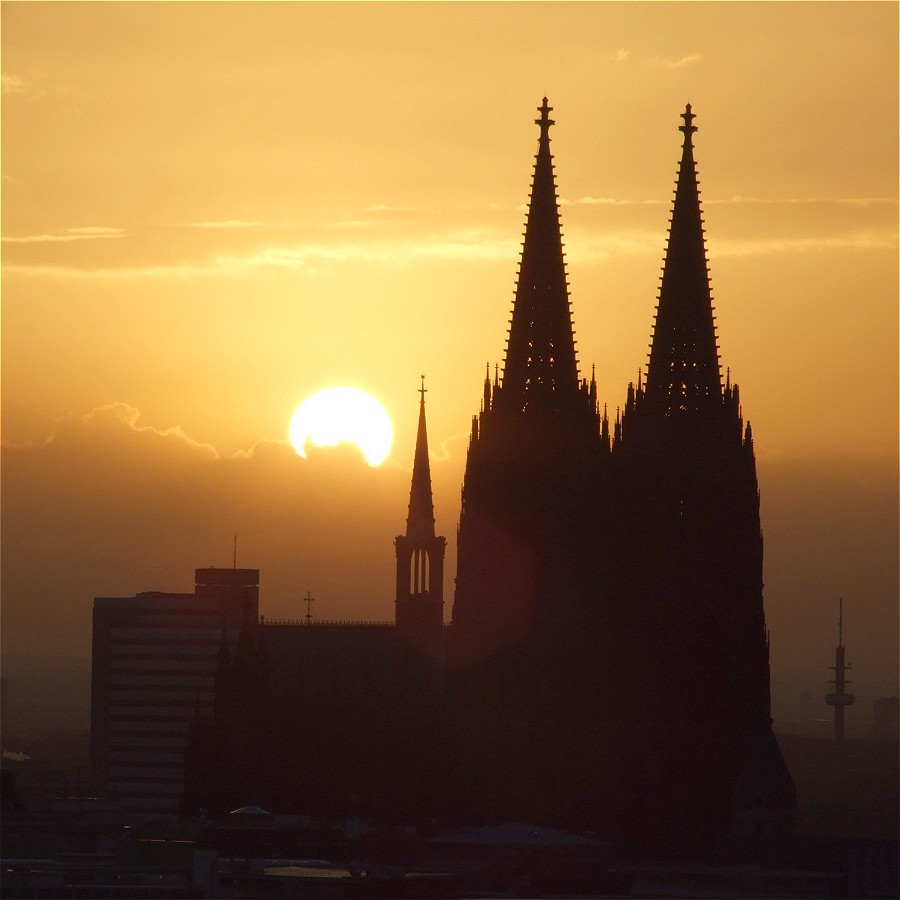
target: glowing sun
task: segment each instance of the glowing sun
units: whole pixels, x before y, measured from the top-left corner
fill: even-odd
[[[294,414],[289,429],[290,442],[300,457],[306,457],[305,447],[309,442],[316,446],[332,446],[342,443],[352,443],[361,450],[369,466],[379,466],[387,457],[393,441],[393,430],[391,420],[380,402],[364,391],[347,387],[332,387],[317,392],[302,402]]]

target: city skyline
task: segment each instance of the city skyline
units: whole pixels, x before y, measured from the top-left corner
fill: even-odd
[[[392,540],[403,522],[415,431],[419,372],[426,372],[438,530],[453,534],[469,423],[484,363],[500,363],[530,167],[529,111],[543,91],[556,109],[553,138],[581,375],[596,365],[599,397],[613,417],[646,357],[679,144],[674,118],[689,99],[698,115],[697,149],[720,346],[741,391],[759,457],[773,672],[826,678],[837,594],[848,599],[848,648],[855,661],[865,654],[888,680],[896,663],[896,10],[886,5],[767,5],[761,17],[738,5],[579,5],[554,13],[548,4],[478,7],[471,20],[447,7],[343,5],[252,8],[126,6],[57,8],[4,5],[4,639],[22,649],[35,610],[56,618],[43,640],[56,652],[84,644],[91,596],[181,587],[194,565],[229,563],[233,531],[239,534],[239,564],[261,568],[261,612],[301,617],[301,595],[334,596],[334,618],[385,618],[392,604]],[[397,433],[390,463],[376,471],[341,453],[299,462],[286,442],[290,416],[303,397],[337,383],[364,388],[386,404]],[[513,87],[501,65],[524,64],[532,28],[548,33],[547,57]],[[591,24],[597,30],[560,63],[562,39]],[[506,27],[521,35],[517,52],[490,46]],[[643,31],[658,16],[673,19],[667,40]],[[444,28],[442,52],[425,55],[421,40]],[[71,30],[94,35],[76,50]],[[448,545],[448,593],[456,561]],[[738,47],[723,55],[726,34]]]

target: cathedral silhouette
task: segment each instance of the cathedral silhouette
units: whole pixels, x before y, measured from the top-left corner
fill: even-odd
[[[596,380],[579,375],[550,142],[551,109],[545,97],[536,120],[540,134],[504,365],[486,374],[479,412],[472,420],[458,533],[458,566],[451,625],[443,624],[444,537],[436,535],[428,457],[423,382],[406,534],[396,537],[396,619],[394,625],[258,623],[247,615],[238,637],[223,632],[214,715],[196,718],[186,759],[185,809],[225,809],[250,803],[328,815],[370,815],[399,822],[432,821],[486,824],[518,820],[595,832],[637,847],[692,852],[724,834],[773,835],[791,829],[796,803],[794,787],[772,732],[769,691],[769,646],[763,606],[762,540],[752,432],[742,417],[739,390],[720,366],[693,147],[694,117],[689,104],[683,115],[681,157],[646,376],[629,386],[623,411],[612,423],[598,405]]]

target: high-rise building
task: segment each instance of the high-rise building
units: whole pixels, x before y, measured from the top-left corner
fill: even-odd
[[[151,815],[177,812],[183,788],[184,754],[189,727],[199,711],[212,711],[219,650],[224,633],[236,638],[243,621],[258,618],[258,569],[196,569],[194,593],[144,592],[128,598],[95,598],[93,618],[91,740],[93,782],[102,795],[116,799],[126,812]]]

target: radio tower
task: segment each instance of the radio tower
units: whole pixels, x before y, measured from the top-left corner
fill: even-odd
[[[835,686],[834,692],[827,694],[825,699],[827,704],[835,707],[834,720],[834,735],[836,741],[842,741],[844,737],[844,707],[853,704],[855,699],[854,695],[845,691],[846,686],[852,682],[845,679],[846,672],[853,667],[849,664],[845,664],[845,650],[842,640],[842,597],[839,601],[838,641],[835,653],[835,665],[831,668],[835,673],[835,678],[829,681]]]

